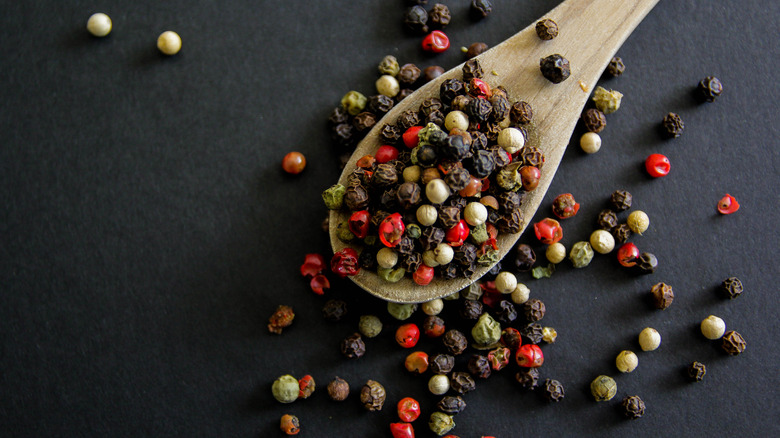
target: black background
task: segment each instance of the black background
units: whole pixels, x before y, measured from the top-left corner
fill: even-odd
[[[381,302],[346,282],[335,282],[325,298],[314,295],[297,270],[306,252],[328,252],[328,239],[319,226],[326,213],[319,196],[341,173],[325,120],[342,95],[353,89],[372,95],[377,63],[387,54],[423,67],[435,64],[450,68],[465,60],[459,48],[481,40],[492,46],[535,21],[559,1],[494,1],[494,14],[482,22],[469,21],[466,0],[451,1],[450,51],[430,57],[401,26],[404,1],[43,1],[0,4],[0,188],[0,431],[6,436],[279,436],[278,419],[285,412],[300,416],[304,436],[388,436],[398,399],[411,395],[422,401],[424,414],[416,424],[417,436],[432,436],[424,424],[438,399],[426,392],[427,377],[410,376],[401,365],[406,354],[391,338],[397,325]],[[631,240],[661,260],[656,274],[638,277],[618,267],[613,255],[596,257],[588,268],[577,270],[565,261],[550,280],[519,276],[548,307],[543,323],[558,329],[558,342],[546,346],[542,377],[559,379],[566,387],[566,400],[552,406],[513,384],[514,366],[478,383],[453,432],[462,437],[594,435],[689,436],[778,435],[778,423],[777,221],[778,213],[778,26],[780,3],[772,1],[662,0],[619,51],[627,66],[625,74],[604,84],[625,93],[621,110],[609,116],[600,153],[587,155],[571,145],[535,220],[546,217],[554,195],[570,191],[583,206],[577,216],[564,222],[566,247],[587,237],[613,189],[627,189],[652,220],[649,231]],[[360,360],[345,360],[338,351],[339,340],[356,330],[359,315],[379,314],[386,328]],[[698,323],[714,313],[748,340],[746,353],[731,358],[699,334]],[[270,394],[274,378],[284,374],[312,374],[320,386],[311,399],[281,406]],[[388,390],[387,406],[379,413],[364,412],[356,394],[367,379],[380,380]],[[594,403],[587,385],[598,374],[611,374],[618,381],[618,395],[612,402]],[[697,104],[690,92],[708,74],[722,79],[724,93],[714,104]],[[291,304],[298,314],[281,337],[267,333],[267,318],[279,304]],[[673,165],[669,177],[653,180],[641,170],[644,158],[654,151],[668,155]],[[112,17],[115,29],[106,39],[91,38],[84,29],[88,16],[101,10]],[[661,280],[675,287],[675,304],[662,312],[648,302],[649,287]],[[176,30],[183,38],[182,53],[170,58],[157,54],[155,39],[164,30]],[[680,139],[664,140],[656,128],[668,111],[680,113],[687,127]],[[639,394],[647,404],[646,417],[633,422],[621,418],[619,398]],[[304,152],[310,164],[297,178],[282,174],[279,161],[290,149]],[[323,387],[337,374],[352,383],[353,394],[342,404],[329,401]],[[327,323],[320,314],[325,300],[336,297],[349,302],[349,316],[340,323]],[[635,337],[646,326],[656,327],[664,338],[659,351],[640,353]],[[721,281],[732,275],[744,280],[745,294],[732,302],[716,294]],[[638,370],[619,376],[613,358],[623,348],[639,352]],[[681,372],[693,359],[706,363],[709,371],[702,383],[688,383]],[[721,217],[714,207],[727,191],[743,205],[737,214]],[[448,303],[443,316],[457,326],[455,304]],[[441,344],[424,338],[418,347],[434,353]],[[525,235],[541,256],[545,250]]]

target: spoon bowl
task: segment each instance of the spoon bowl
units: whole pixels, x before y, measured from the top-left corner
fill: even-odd
[[[532,123],[528,127],[527,143],[540,148],[544,154],[545,160],[538,186],[535,190],[526,193],[521,207],[526,221],[520,232],[513,234],[500,233],[498,237],[499,254],[502,259],[517,241],[542,202],[561,160],[577,121],[592,90],[606,66],[624,41],[659,0],[567,0],[544,16],[558,23],[560,33],[555,39],[544,41],[537,36],[534,23],[505,41],[477,57],[485,73],[483,79],[493,87],[500,85],[506,88],[511,100],[523,100],[530,103],[534,112]],[[466,287],[483,276],[493,266],[482,266],[469,278],[458,278],[451,280],[436,278],[428,285],[420,286],[407,277],[393,283],[385,281],[375,273],[363,269],[351,279],[364,290],[382,299],[402,303],[417,303],[447,296]],[[380,145],[379,130],[386,121],[395,119],[404,111],[417,108],[425,99],[437,96],[442,81],[462,76],[462,63],[424,85],[396,105],[361,141],[347,163],[338,183],[345,185],[359,158],[376,152]],[[561,83],[553,84],[540,74],[539,59],[558,53],[568,59],[571,66],[571,76]],[[349,246],[336,236],[336,226],[349,218],[345,210],[333,210],[330,214],[330,239],[334,252]]]

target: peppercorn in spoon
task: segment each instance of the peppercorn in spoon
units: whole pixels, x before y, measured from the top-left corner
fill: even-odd
[[[422,287],[407,275],[391,282],[366,269],[350,277],[356,284],[373,295],[392,302],[417,303],[443,297],[459,291],[480,278],[508,253],[530,221],[541,203],[561,160],[577,121],[594,85],[617,50],[634,29],[659,0],[566,0],[545,16],[558,24],[560,32],[553,40],[542,40],[537,33],[535,23],[475,58],[486,74],[484,80],[491,87],[503,86],[510,97],[528,102],[533,109],[533,119],[528,126],[526,143],[540,149],[545,156],[536,188],[523,187],[520,191],[527,190],[520,206],[521,213],[514,216],[521,222],[510,228],[518,232],[498,234],[496,242],[499,251],[490,264],[480,265],[475,269],[453,279],[435,278]],[[426,84],[397,104],[375,126],[358,145],[347,163],[338,183],[348,187],[348,180],[359,160],[367,155],[375,155],[381,144],[380,131],[383,125],[392,123],[406,111],[418,109],[424,100],[438,96],[443,82],[463,78],[462,64]],[[335,253],[353,245],[338,238],[338,227],[346,225],[352,213],[344,209],[331,211],[329,220],[331,243]],[[542,76],[539,59],[548,58],[558,66],[568,59],[571,74],[567,77]],[[391,242],[382,239],[385,246],[395,246],[402,225],[400,215],[416,213],[412,209],[394,217],[386,229]],[[434,185],[431,193],[426,195],[426,187],[422,188],[422,197],[431,205],[448,188]],[[427,262],[433,257],[451,260],[451,255],[444,247],[442,252],[427,255]],[[429,268],[421,275],[430,275],[433,270]],[[454,249],[460,243],[455,235]]]

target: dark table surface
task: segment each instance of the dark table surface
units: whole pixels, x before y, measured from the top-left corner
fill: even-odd
[[[326,213],[319,196],[341,173],[325,120],[347,90],[372,94],[377,64],[387,53],[422,67],[437,64],[449,69],[464,60],[459,48],[479,40],[493,46],[534,21],[560,2],[494,0],[494,14],[479,23],[468,19],[466,0],[451,1],[450,51],[430,57],[402,27],[403,1],[70,1],[43,0],[36,2],[3,2],[0,8],[0,347],[0,435],[14,436],[279,436],[279,416],[292,412],[302,420],[303,436],[389,436],[388,424],[396,420],[395,403],[404,396],[418,397],[424,407],[416,435],[432,436],[424,424],[438,399],[427,392],[427,376],[410,376],[403,368],[404,351],[393,342],[394,322],[381,301],[335,278],[325,297],[315,296],[297,270],[307,252],[328,253],[329,243],[320,226]],[[778,76],[780,3],[771,1],[662,0],[618,52],[628,66],[623,76],[602,83],[625,94],[621,109],[609,117],[601,151],[589,156],[570,146],[535,221],[547,216],[553,196],[570,191],[583,206],[577,216],[564,222],[566,247],[587,237],[612,191],[624,188],[634,194],[634,207],[650,214],[650,229],[631,240],[660,259],[657,273],[640,277],[618,267],[614,255],[597,257],[585,270],[564,262],[550,280],[518,276],[548,308],[543,324],[558,329],[558,342],[542,346],[547,358],[540,375],[563,382],[567,398],[552,406],[514,384],[515,367],[499,372],[465,396],[468,406],[456,419],[458,436],[777,436],[778,428],[778,253]],[[698,323],[709,314],[716,314],[748,341],[744,354],[730,358],[698,332]],[[367,355],[348,361],[338,351],[340,339],[355,331],[360,314],[378,314],[385,324],[384,334],[367,342]],[[281,406],[270,396],[273,379],[284,374],[313,375],[319,386],[312,398]],[[357,391],[367,379],[382,381],[389,394],[382,412],[364,412]],[[721,78],[725,90],[715,104],[698,104],[690,95],[697,82],[709,74]],[[594,403],[587,385],[599,373],[616,377],[618,395],[612,402]],[[279,304],[292,304],[298,316],[281,337],[267,333],[267,319]],[[644,158],[655,151],[671,157],[670,176],[654,181],[641,170]],[[100,10],[114,18],[114,31],[105,39],[90,38],[85,29],[86,18]],[[156,35],[169,28],[183,36],[183,50],[173,58],[163,57],[155,48]],[[663,280],[677,293],[670,309],[656,311],[648,301],[649,287]],[[656,128],[668,111],[679,112],[687,127],[680,139],[664,140]],[[636,393],[647,403],[647,414],[636,422],[621,418],[619,399]],[[283,174],[279,162],[290,149],[304,152],[310,164],[297,178]],[[352,383],[353,394],[342,404],[329,400],[323,387],[337,374]],[[346,300],[350,314],[340,323],[325,322],[320,310],[329,297]],[[660,330],[664,342],[656,352],[640,352],[636,335],[647,325]],[[717,295],[718,284],[731,275],[743,280],[746,292],[733,302]],[[613,357],[625,348],[639,352],[637,371],[620,376]],[[719,216],[714,206],[725,192],[734,195],[743,207],[735,215]],[[682,371],[693,359],[707,364],[703,382],[689,384]],[[458,328],[457,303],[447,302],[443,317]],[[441,348],[436,341],[423,338],[418,347],[433,353]],[[541,257],[545,249],[529,236],[523,237]],[[420,311],[410,321],[422,322]]]

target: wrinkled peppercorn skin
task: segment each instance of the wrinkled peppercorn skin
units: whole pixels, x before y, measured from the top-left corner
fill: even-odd
[[[651,294],[652,294],[655,306],[658,309],[665,309],[671,305],[674,299],[674,295],[673,288],[669,285],[662,282],[654,285],[651,289]]]
[[[705,102],[714,102],[718,96],[719,97],[722,92],[723,88],[721,81],[717,78],[712,76],[707,76],[698,83],[697,90],[698,97]]]
[[[631,396],[624,398],[621,404],[625,416],[631,419],[637,419],[643,416],[645,412],[645,403],[637,396]]]
[[[740,296],[743,292],[744,288],[742,283],[740,279],[736,277],[729,277],[723,281],[721,285],[721,289],[723,293],[726,297],[730,299],[734,299]]]
[[[554,84],[560,83],[567,79],[570,76],[571,72],[570,64],[568,60],[559,54],[553,54],[540,60],[540,69],[544,77]]]
[[[366,384],[361,388],[360,399],[365,408],[370,411],[380,411],[383,407],[386,397],[385,388],[378,382],[369,379]]]
[[[564,399],[565,393],[563,386],[559,381],[552,379],[546,379],[542,387],[542,394],[544,398],[548,401],[553,402],[558,402]]]
[[[695,382],[702,381],[706,373],[706,367],[704,364],[697,361],[693,361],[686,369],[686,373],[689,379]]]
[[[583,112],[582,116],[582,120],[585,127],[589,132],[600,133],[606,126],[606,117],[603,112],[599,110],[594,108],[590,108]]]
[[[679,137],[682,133],[684,129],[684,123],[682,119],[678,114],[669,112],[662,121],[662,125],[667,137],[671,138],[675,138]]]
[[[544,19],[537,22],[535,28],[536,33],[539,38],[543,40],[552,40],[557,36],[559,31],[558,26],[556,22],[550,19]]]
[[[722,349],[728,354],[733,356],[741,354],[746,348],[746,343],[744,339],[738,332],[734,331],[727,331],[724,335],[722,339]]]
[[[362,357],[365,353],[365,345],[360,334],[359,333],[355,333],[342,340],[341,345],[341,351],[343,355],[350,359]]]

